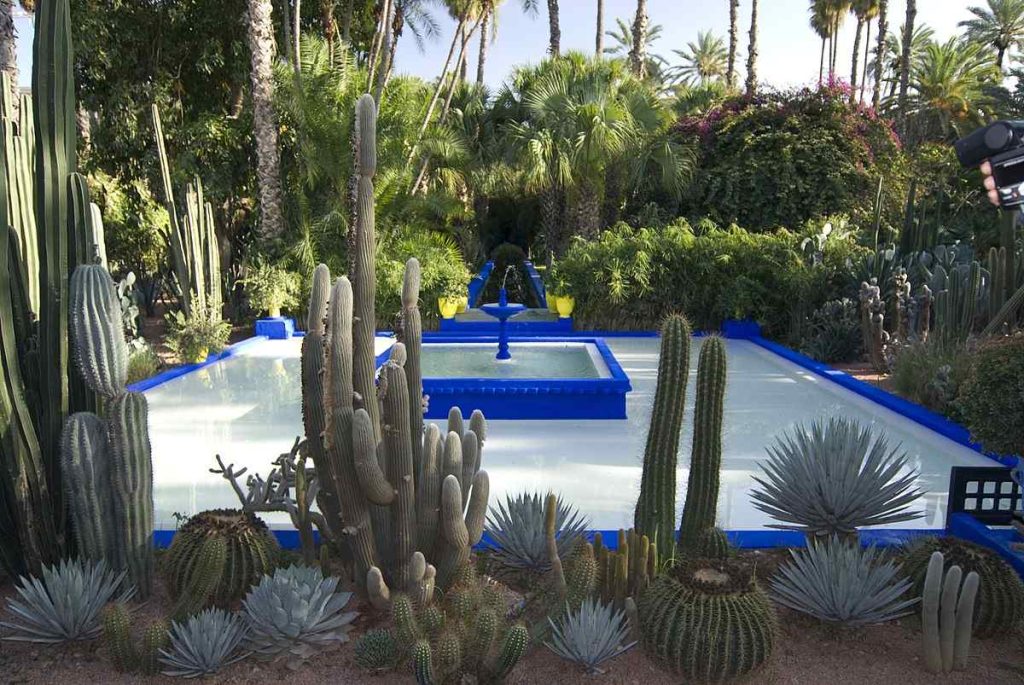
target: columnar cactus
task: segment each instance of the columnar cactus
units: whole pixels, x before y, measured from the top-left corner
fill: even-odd
[[[973,627],[974,606],[979,586],[980,578],[977,572],[968,573],[961,586],[962,570],[957,564],[944,571],[944,555],[936,550],[929,560],[922,594],[922,627],[926,668],[933,673],[947,673],[953,670],[962,670],[966,667]]]
[[[644,457],[640,494],[637,501],[634,520],[636,530],[653,540],[661,557],[671,557],[674,544],[677,458],[685,406],[686,392],[689,375],[691,328],[686,318],[680,315],[671,315],[662,323],[661,342],[656,389]]]
[[[627,531],[621,529],[618,533],[617,549],[613,551],[604,545],[601,533],[596,533],[593,543],[597,569],[597,593],[603,603],[614,603],[617,609],[624,609],[628,599],[637,597],[644,591],[655,576],[658,568],[658,551],[656,545],[645,535],[639,535],[634,529]]]
[[[77,363],[89,389],[105,397],[106,420],[85,412],[73,415],[66,424],[62,441],[61,462],[69,487],[69,509],[71,521],[84,555],[96,559],[104,558],[116,568],[126,569],[143,598],[150,592],[153,563],[152,533],[153,529],[152,468],[148,426],[148,404],[143,395],[126,391],[126,346],[114,284],[107,270],[98,265],[80,265],[71,278],[71,325]]]
[[[722,453],[721,439],[727,370],[725,342],[716,336],[705,339],[701,350],[698,365],[693,441],[686,497],[680,526],[679,549],[682,554],[697,557],[719,558],[727,554],[728,544],[723,533],[715,527]]]

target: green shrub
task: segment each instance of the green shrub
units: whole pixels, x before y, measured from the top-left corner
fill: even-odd
[[[247,269],[245,277],[241,281],[252,308],[260,313],[266,312],[273,316],[279,315],[281,309],[292,311],[299,307],[299,298],[302,280],[299,274],[290,271],[281,266],[269,263],[263,260],[256,260]]]
[[[154,376],[160,368],[161,362],[159,357],[153,347],[143,342],[142,344],[137,346],[130,350],[128,361],[127,378],[127,384],[131,384]]]
[[[575,319],[582,325],[600,329],[655,329],[666,314],[684,310],[697,329],[716,329],[724,319],[753,318],[762,324],[769,335],[795,334],[806,317],[826,301],[852,295],[848,264],[859,254],[848,234],[826,240],[817,256],[806,256],[801,246],[805,231],[820,231],[819,227],[809,226],[798,235],[784,230],[771,234],[755,234],[733,226],[725,230],[706,220],[693,227],[682,220],[663,229],[635,229],[620,223],[593,241],[576,240],[551,277],[576,299]]]
[[[708,215],[720,223],[734,222],[756,231],[801,225],[809,219],[831,213],[846,213],[859,220],[872,216],[879,178],[885,179],[889,224],[897,223],[905,196],[905,162],[896,138],[888,123],[876,117],[873,112],[850,103],[849,95],[840,88],[822,88],[776,93],[762,93],[753,99],[743,96],[731,98],[702,114],[682,117],[674,129],[682,141],[698,137],[702,142],[698,165],[693,181],[683,199],[682,213],[692,216]]]
[[[177,356],[182,363],[191,363],[202,361],[209,354],[217,353],[223,349],[227,342],[231,332],[231,325],[220,317],[220,313],[209,309],[205,310],[195,306],[187,317],[178,310],[167,315],[168,326],[166,344]]]
[[[891,379],[896,391],[908,399],[955,420],[961,418],[956,400],[960,388],[969,373],[970,355],[966,349],[959,347],[950,348],[934,344],[916,344],[901,349],[895,357]]]
[[[861,353],[862,336],[857,302],[848,298],[837,300],[830,300],[813,312],[804,324],[800,348],[801,352],[821,362],[830,363],[855,361]]]
[[[973,439],[981,443],[986,450],[1000,454],[1024,455],[1024,333],[1013,336],[994,339],[983,344],[975,353],[969,374],[959,396],[959,405]]]

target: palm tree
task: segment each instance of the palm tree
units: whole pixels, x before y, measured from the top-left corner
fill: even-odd
[[[881,102],[881,85],[888,34],[888,19],[887,15],[888,5],[888,0],[879,0],[878,27],[877,43],[873,68],[874,72],[874,80],[872,100],[872,105],[875,110],[879,109]]]
[[[603,40],[604,34],[603,24],[604,26],[604,0],[597,0],[596,32],[595,37],[595,55],[599,60],[604,52]]]
[[[248,0],[247,25],[247,35],[251,56],[251,77],[253,108],[253,131],[256,144],[257,160],[257,177],[259,190],[260,210],[259,234],[263,240],[272,243],[283,234],[281,178],[277,120],[273,102],[273,65],[275,57],[274,27],[271,14],[272,8],[270,0]]]
[[[738,20],[739,0],[729,0],[730,8],[729,47],[726,79],[727,83],[730,88],[735,88],[736,66],[736,59],[738,43]]]
[[[880,11],[880,0],[855,0],[855,5],[864,18],[866,27],[866,38],[865,42],[863,63],[861,75],[859,100],[863,103],[864,99],[869,68],[870,56],[872,51],[871,38],[871,32],[872,22],[879,17]]]
[[[559,23],[559,7],[558,0],[547,0],[549,24],[549,54],[554,57],[560,56],[560,39],[561,35]]]
[[[824,83],[825,60],[826,48],[831,33],[832,27],[826,9],[825,3],[819,0],[811,3],[810,12],[810,23],[811,27],[821,40],[821,44],[819,70],[819,87]]]
[[[634,74],[642,79],[646,74],[646,41],[642,39],[647,35],[648,18],[646,0],[637,0],[637,7],[634,22],[632,26],[632,48],[629,54],[630,63]]]
[[[476,82],[478,86],[482,86],[484,82],[484,77],[488,44],[494,40],[496,33],[491,27],[493,22],[496,18],[497,9],[503,0],[481,0],[481,11],[480,40],[478,56]]]
[[[952,38],[945,43],[930,43],[913,65],[907,115],[913,123],[912,127],[919,136],[954,138],[982,124],[992,113],[993,101],[989,95],[990,87],[1001,82],[1001,70],[993,59],[990,46],[957,38]]]
[[[684,60],[684,64],[674,69],[673,72],[678,74],[687,85],[697,84],[704,85],[711,81],[725,78],[727,74],[727,49],[722,38],[714,35],[710,31],[698,33],[697,41],[688,43],[686,50],[672,50],[677,55]]]
[[[660,39],[663,29],[660,24],[648,24],[644,34],[645,73],[648,79],[654,82],[660,82],[666,79],[665,71],[667,66],[666,60],[662,56],[655,54],[650,51],[651,46]],[[613,43],[610,47],[605,47],[604,51],[606,55],[623,58],[628,60],[633,51],[633,32],[630,26],[620,18],[616,18],[616,30],[607,31],[606,35],[612,39]]]
[[[875,76],[888,84],[888,98],[893,100],[897,97],[904,61],[904,26],[901,26],[898,33],[889,32],[886,42],[885,55],[883,60],[881,76]],[[927,24],[920,24],[914,27],[913,34],[909,44],[909,63],[911,72],[927,48],[933,41],[934,31]]]
[[[916,17],[916,0],[907,0],[906,17],[903,29],[903,51],[900,72],[900,84],[898,104],[897,119],[900,133],[905,136],[906,132],[907,98],[908,97],[909,83],[912,68],[911,55],[911,48],[913,40],[914,24]]]
[[[749,35],[749,49],[747,65],[747,69],[746,92],[748,96],[753,94],[756,90],[757,84],[756,63],[758,54],[757,51],[757,40],[758,0],[752,0],[751,25]]]
[[[960,22],[959,26],[966,28],[966,34],[968,38],[981,44],[994,46],[996,50],[996,65],[1002,69],[1006,51],[1013,47],[1019,47],[1024,41],[1024,0],[987,0],[987,7],[972,6],[967,9],[975,18]]]
[[[863,36],[865,25],[869,25],[868,12],[874,0],[852,0],[849,8],[856,18],[857,23],[851,61],[851,94],[850,98],[852,102],[856,97],[859,73],[859,66],[860,48]]]

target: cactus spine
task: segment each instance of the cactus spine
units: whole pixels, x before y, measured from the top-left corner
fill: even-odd
[[[666,558],[672,555],[675,529],[676,471],[680,437],[685,407],[685,397],[689,374],[691,330],[688,321],[682,315],[671,315],[663,323],[656,389],[644,457],[640,494],[636,506],[634,525],[636,530],[654,540],[660,555]]]
[[[467,431],[460,412],[444,441],[433,424],[424,432],[422,386],[420,367],[419,263],[413,258],[407,263],[402,295],[403,308],[400,335],[380,373],[379,388],[374,379],[374,237],[372,176],[375,170],[375,103],[366,95],[357,102],[357,209],[352,249],[352,281],[341,276],[326,295],[330,275],[325,265],[315,269],[306,339],[303,343],[303,409],[307,443],[318,477],[325,523],[320,532],[351,550],[357,581],[367,590],[371,603],[380,610],[393,601],[392,595],[413,595],[420,606],[430,605],[436,585],[446,590],[482,536],[489,492],[488,476],[480,467],[486,423],[481,413],[474,412]]]
[[[933,673],[944,673],[965,669],[973,628],[974,606],[979,586],[980,578],[977,572],[968,573],[961,586],[962,570],[957,564],[944,571],[944,555],[936,550],[929,559],[923,588],[922,605],[922,627],[926,668]]]
[[[135,668],[137,661],[137,656],[130,636],[131,621],[129,613],[124,604],[119,602],[108,605],[102,612],[102,637],[108,653],[116,669],[121,672],[128,672]]]
[[[727,370],[725,342],[716,336],[704,340],[699,359],[692,453],[685,502],[680,526],[679,549],[682,554],[699,557],[720,558],[727,553],[728,545],[722,532],[715,527],[722,453],[721,439]]]

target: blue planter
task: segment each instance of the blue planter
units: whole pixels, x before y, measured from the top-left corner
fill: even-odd
[[[273,340],[286,340],[292,338],[295,332],[295,323],[294,319],[287,317],[269,317],[256,320],[255,328],[255,336],[264,336]]]

